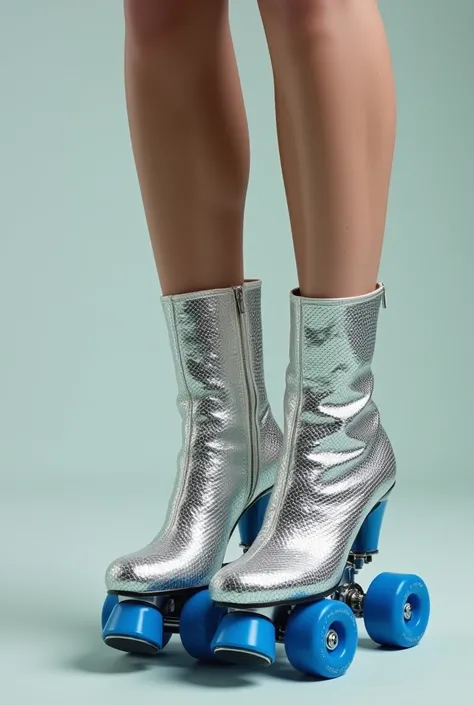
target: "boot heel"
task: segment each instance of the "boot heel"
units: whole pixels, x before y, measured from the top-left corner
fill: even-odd
[[[259,499],[245,511],[240,520],[238,526],[241,541],[241,545],[246,548],[250,547],[256,538],[261,528],[270,497],[270,492]]]
[[[360,529],[358,534],[352,547],[352,553],[356,554],[373,553],[377,552],[378,548],[382,522],[388,500],[383,500],[374,508],[366,518]]]

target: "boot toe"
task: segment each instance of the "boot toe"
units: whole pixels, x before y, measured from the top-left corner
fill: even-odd
[[[161,542],[146,547],[140,551],[120,557],[111,563],[106,573],[106,586],[108,591],[116,592],[149,593],[166,593],[172,591],[178,591],[198,587],[207,586],[211,575],[215,572],[217,567],[211,559],[216,558],[209,553],[206,561],[200,551],[180,552],[172,545]]]
[[[289,594],[288,583],[281,574],[266,570],[253,565],[246,565],[242,562],[241,567],[231,564],[220,570],[212,579],[210,585],[210,594],[213,601],[220,604],[249,606],[271,604],[283,602]]]
[[[156,578],[153,574],[152,567],[145,557],[135,554],[131,554],[117,559],[111,563],[106,572],[106,586],[109,591],[124,592],[148,592],[153,591]]]

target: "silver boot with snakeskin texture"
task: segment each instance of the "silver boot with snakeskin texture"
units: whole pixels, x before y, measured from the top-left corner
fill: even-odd
[[[180,612],[188,598],[207,585],[222,565],[230,537],[239,521],[243,539],[249,544],[258,531],[273,483],[282,445],[282,434],[273,417],[267,397],[264,379],[260,306],[261,282],[253,281],[238,287],[161,297],[170,338],[179,390],[178,405],[182,419],[183,439],[175,485],[163,527],[158,535],[143,549],[115,560],[107,569],[106,584],[109,595],[103,609],[103,639],[109,646],[127,651],[154,653],[162,648],[171,633],[178,631]]]
[[[220,570],[212,579],[209,590],[212,600],[227,611],[215,635],[212,647],[217,657],[233,661],[260,660],[269,664],[274,660],[274,639],[283,640],[289,615],[298,603],[318,602],[331,612],[325,603],[336,605],[334,624],[345,623],[349,634],[352,613],[344,602],[356,571],[377,551],[378,537],[386,499],[395,482],[396,466],[392,447],[381,423],[378,409],[372,398],[373,382],[372,365],[380,304],[385,301],[384,287],[380,284],[374,292],[358,297],[343,299],[310,299],[291,292],[290,356],[286,379],[284,443],[277,478],[261,531],[246,554]],[[313,643],[306,618],[301,618],[303,626],[290,648],[294,663],[300,664]],[[327,654],[342,639],[328,621]],[[351,592],[354,610],[361,604],[364,594]],[[338,601],[321,599],[329,595],[336,596]],[[348,590],[337,590],[347,582]]]

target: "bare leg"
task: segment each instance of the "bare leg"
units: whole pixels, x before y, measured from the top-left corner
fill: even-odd
[[[249,175],[249,150],[247,125],[228,21],[228,0],[125,0],[126,34],[125,65],[127,103],[133,148],[146,215],[162,290],[164,295],[240,284],[243,280],[242,247],[243,214]]]
[[[381,254],[393,153],[396,116],[393,78],[388,46],[376,0],[258,0],[270,51],[274,74],[278,131],[284,178],[289,206],[301,294],[312,297],[335,297],[354,296],[374,290]]]

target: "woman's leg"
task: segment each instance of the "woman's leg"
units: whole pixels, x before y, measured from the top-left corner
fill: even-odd
[[[242,248],[243,214],[249,175],[249,149],[248,130],[228,21],[228,0],[125,0],[126,34],[125,66],[127,103],[133,148],[146,215],[162,290],[165,295],[240,284],[243,279]]]
[[[103,641],[114,649],[143,654],[155,654],[166,645],[171,635],[166,630],[162,616],[170,610],[178,622],[182,643],[194,658],[210,659],[209,619],[206,629],[195,629],[212,607],[207,592],[202,589],[222,565],[230,537],[238,521],[243,518],[243,540],[250,542],[262,516],[261,504],[251,504],[268,493],[273,484],[283,437],[271,413],[264,381],[259,281],[243,282],[242,261],[242,223],[249,168],[247,127],[229,29],[227,0],[126,0],[126,80],[132,139],[146,213],[163,293],[162,302],[178,386],[177,401],[182,420],[182,444],[178,456],[176,478],[162,527],[153,540],[140,550],[113,560],[106,572],[107,599],[103,611]],[[143,595],[158,594],[156,601],[143,603]],[[183,591],[188,599],[183,609]],[[120,602],[117,595],[128,596]]]
[[[396,115],[394,87],[389,49],[376,0],[258,0],[270,51],[274,74],[278,131],[285,185],[288,199],[301,293],[310,297],[344,297],[367,293],[375,288],[381,253],[393,152]]]
[[[244,613],[249,608],[316,600],[327,595],[337,595],[338,600],[322,600],[292,613],[285,625],[285,649],[292,665],[307,673],[331,678],[344,673],[356,651],[357,635],[351,602],[339,585],[353,582],[356,567],[378,550],[378,534],[387,497],[395,483],[396,467],[394,453],[372,396],[373,386],[372,362],[383,289],[376,286],[384,226],[394,141],[395,105],[392,76],[386,40],[375,0],[259,0],[274,69],[279,139],[297,260],[300,289],[290,295],[290,338],[284,410],[285,430],[280,463],[266,518],[258,537],[241,560],[224,566],[211,580],[210,593],[214,601],[243,612],[230,611],[220,622],[213,644],[220,658],[273,662],[275,655],[273,640],[268,638],[268,619],[262,615]],[[327,629],[331,621],[346,623],[344,648],[330,657]],[[422,638],[425,622],[415,638]],[[380,625],[380,611],[374,615]]]

